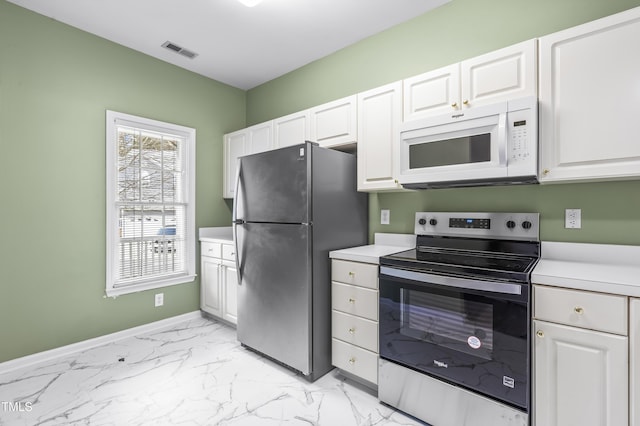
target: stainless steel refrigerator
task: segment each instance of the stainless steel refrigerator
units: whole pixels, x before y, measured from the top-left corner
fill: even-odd
[[[243,345],[299,372],[310,382],[331,371],[331,288],[329,251],[337,249],[368,244],[367,195],[356,191],[356,159],[354,155],[323,148],[314,143],[306,143],[239,158],[237,185],[233,217],[238,273],[239,278],[237,332],[238,339]]]

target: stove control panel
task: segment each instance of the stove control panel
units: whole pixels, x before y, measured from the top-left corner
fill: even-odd
[[[539,241],[539,213],[505,213],[487,212],[483,213],[459,212],[417,212],[415,220],[415,235],[429,235],[486,238]]]

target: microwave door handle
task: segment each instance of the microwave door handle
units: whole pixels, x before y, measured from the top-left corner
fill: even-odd
[[[500,113],[498,121],[498,160],[500,166],[506,166],[507,162],[507,132],[506,123],[507,113]]]
[[[438,275],[420,272],[411,271],[381,266],[379,274],[404,279],[426,284],[434,284],[462,289],[483,291],[503,294],[522,295],[522,286],[518,284],[485,281],[447,276]]]

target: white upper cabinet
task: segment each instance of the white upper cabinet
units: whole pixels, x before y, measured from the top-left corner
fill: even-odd
[[[310,130],[310,140],[317,143],[323,147],[332,147],[355,143],[357,140],[357,96],[353,95],[348,97],[317,106],[310,109],[310,119],[311,123]]]
[[[404,121],[409,121],[411,120],[441,113],[446,113],[454,110],[454,105],[458,105],[460,101],[460,64],[456,64],[441,68],[410,78],[404,80]]]
[[[358,182],[358,191],[392,190],[401,188],[397,181],[398,164],[395,147],[399,142],[399,129],[402,118],[402,81],[394,83],[358,94],[358,154],[357,158]]]
[[[303,143],[308,140],[310,140],[309,110],[305,110],[282,117],[273,120],[274,144],[274,148],[279,148]]]
[[[273,137],[273,124],[272,120],[267,122],[252,126],[247,129],[247,145],[246,154],[251,154],[258,153],[270,150],[274,148]]]
[[[456,111],[506,100],[537,95],[537,67],[536,40],[532,39],[467,60],[404,80],[404,122],[429,116]]]
[[[248,135],[247,129],[243,129],[235,132],[224,135],[224,140],[223,153],[224,157],[223,164],[223,198],[233,198],[235,193],[236,178],[238,163],[238,158],[246,154]]]
[[[640,176],[640,146],[636,134],[638,120],[640,116],[640,8],[636,8],[540,38],[540,97],[539,101],[541,158],[540,171],[541,182],[565,182],[576,181],[622,179]]]

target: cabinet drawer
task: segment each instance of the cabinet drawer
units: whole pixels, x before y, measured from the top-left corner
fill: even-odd
[[[201,255],[209,257],[221,258],[222,254],[221,243],[207,242],[201,242]]]
[[[344,342],[336,339],[332,339],[332,361],[333,365],[341,369],[375,384],[378,382],[378,355],[375,353]]]
[[[339,260],[332,260],[332,281],[336,281],[373,289],[378,289],[378,266],[379,265]]]
[[[570,289],[540,286],[536,285],[534,289],[534,318],[579,327],[618,334],[627,335],[627,321],[628,313],[627,298],[623,296],[611,295]]]
[[[224,260],[235,261],[236,258],[235,253],[235,245],[229,244],[222,244],[222,257]]]
[[[378,322],[332,310],[332,337],[336,338],[343,341],[366,349],[373,352],[378,353]]]
[[[333,309],[346,313],[359,316],[376,321],[378,320],[378,291],[340,283],[332,282],[332,305]]]

